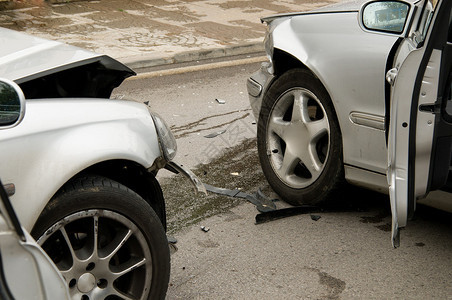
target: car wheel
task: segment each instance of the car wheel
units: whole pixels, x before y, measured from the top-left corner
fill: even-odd
[[[333,105],[327,92],[319,80],[306,70],[294,69],[285,73],[275,80],[264,96],[260,114],[257,134],[258,142],[258,152],[263,171],[270,185],[284,200],[293,205],[314,204],[326,200],[331,194],[343,182],[342,147],[340,130]]]
[[[165,232],[159,219],[149,204],[137,194],[119,183],[103,177],[92,176],[73,180],[68,184],[55,196],[44,210],[33,229],[32,234],[54,262],[67,282],[72,299],[164,299],[167,291],[170,271],[170,261],[169,248]]]

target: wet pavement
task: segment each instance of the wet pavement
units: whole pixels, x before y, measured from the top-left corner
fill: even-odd
[[[266,26],[260,23],[261,17],[278,13],[304,11],[339,2],[341,0],[245,0],[241,1],[211,0],[114,0],[55,3],[39,0],[29,0],[29,1],[1,3],[0,9],[0,27],[21,31],[41,37],[60,41],[112,56],[134,68],[159,65],[176,62],[181,62],[262,51],[263,47],[262,42]]]

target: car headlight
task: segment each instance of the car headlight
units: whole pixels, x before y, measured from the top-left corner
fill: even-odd
[[[163,119],[157,113],[150,111],[150,113],[153,119],[156,130],[158,135],[159,143],[160,147],[166,161],[171,161],[175,157],[177,150],[177,144],[175,139],[169,127]]]

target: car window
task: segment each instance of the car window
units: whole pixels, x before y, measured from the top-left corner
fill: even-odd
[[[19,99],[17,93],[12,86],[2,82],[0,82],[0,125],[6,125],[14,123],[19,117],[20,109]]]
[[[424,3],[423,9],[420,20],[419,21],[416,32],[416,42],[417,42],[419,46],[424,41],[433,16],[436,8],[437,6],[438,0],[429,0]]]

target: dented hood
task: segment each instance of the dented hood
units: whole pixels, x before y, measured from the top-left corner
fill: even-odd
[[[108,56],[99,54],[73,46],[68,45],[60,42],[47,40],[4,28],[0,28],[0,77],[6,78],[14,81],[20,85],[26,85],[44,78],[48,81],[57,76],[59,78],[63,80],[72,77],[78,86],[87,84],[92,86],[92,82],[87,82],[96,77],[104,82],[101,86],[103,96],[106,88],[111,90],[117,86],[126,78],[136,74],[131,69],[119,62]],[[90,94],[85,96],[97,96],[95,91],[91,90]],[[54,84],[59,84],[54,78]],[[64,94],[60,96],[75,96]],[[89,71],[89,76],[84,76]],[[36,83],[33,87],[39,87]]]

